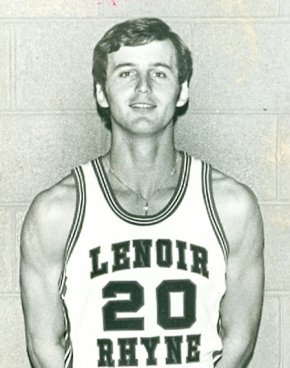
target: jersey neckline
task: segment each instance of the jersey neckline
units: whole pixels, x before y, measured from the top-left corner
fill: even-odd
[[[131,214],[121,206],[113,191],[101,160],[103,156],[101,156],[96,159],[91,161],[94,170],[100,186],[106,200],[110,207],[116,215],[125,221],[135,225],[152,225],[161,222],[167,218],[177,209],[185,194],[188,182],[190,170],[191,158],[186,152],[180,150],[181,156],[181,163],[178,181],[178,183],[171,198],[165,206],[158,213],[148,216]]]

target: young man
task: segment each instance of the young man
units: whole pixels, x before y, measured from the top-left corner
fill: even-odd
[[[34,201],[25,219],[22,236],[21,285],[29,355],[35,368],[141,367],[154,366],[160,367],[244,368],[252,355],[260,318],[263,289],[263,235],[261,218],[256,199],[249,189],[197,159],[175,149],[173,134],[176,111],[187,103],[192,66],[190,53],[179,37],[163,22],[157,19],[145,18],[125,22],[110,29],[95,48],[93,69],[95,92],[99,110],[107,118],[112,134],[111,148],[107,154],[75,169],[71,175],[38,196]]]

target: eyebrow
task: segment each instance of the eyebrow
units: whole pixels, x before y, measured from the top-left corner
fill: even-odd
[[[165,63],[156,63],[152,64],[152,66],[161,67],[163,67],[167,69],[172,70],[172,67],[169,65]]]
[[[137,65],[138,64],[127,62],[129,63],[121,63],[114,66],[113,71],[118,70],[124,67],[136,67]],[[157,67],[163,67],[169,70],[172,70],[172,67],[169,65],[165,63],[159,62],[155,63],[150,64],[150,66]]]
[[[132,63],[119,63],[121,64],[116,64],[118,65],[114,66],[113,70],[117,70],[124,67],[129,67],[127,66],[132,67],[136,65]]]

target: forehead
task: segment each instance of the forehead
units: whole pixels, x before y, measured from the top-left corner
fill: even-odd
[[[177,66],[176,54],[175,49],[173,45],[170,40],[164,40],[162,41],[153,41],[147,44],[138,46],[122,46],[118,51],[108,54],[108,71],[112,68],[116,67],[117,65],[129,63],[139,65],[141,66],[152,65],[160,63],[164,63],[173,68]]]

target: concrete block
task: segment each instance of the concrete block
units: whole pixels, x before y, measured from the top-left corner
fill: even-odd
[[[93,50],[97,42],[102,36],[116,21],[99,22],[95,21],[80,22],[76,21],[72,22],[66,21],[61,23],[57,22],[26,24],[21,25],[17,30],[17,62],[16,74],[17,78],[16,91],[16,108],[22,110],[42,111],[75,110],[95,110],[95,104],[93,97],[93,80],[91,75]],[[188,44],[192,43],[191,25],[172,23],[174,29],[178,31]]]
[[[20,207],[16,209],[15,218],[15,238],[16,260],[14,266],[14,291],[19,293],[20,289],[20,282],[19,284],[20,278],[19,279],[20,273],[20,238],[23,221],[26,214],[29,206],[28,205],[26,206]]]
[[[289,16],[290,14],[290,4],[288,0],[280,0],[280,15],[283,16]]]
[[[13,269],[12,271],[13,253],[13,234],[12,215],[10,209],[7,207],[0,207],[0,292],[4,292],[11,291],[12,287]]]
[[[76,17],[99,16],[103,6],[98,6],[98,0],[91,0],[87,1],[77,0],[72,1],[60,0],[55,0],[51,2],[43,0],[2,0],[0,4],[0,12],[2,17],[11,18],[41,17],[45,18],[56,17]]]
[[[282,312],[281,329],[282,351],[282,367],[285,368],[290,367],[290,314],[290,297],[289,295],[281,298],[282,306]]]
[[[281,118],[279,129],[280,136],[279,137],[279,142],[280,144],[278,148],[279,178],[279,187],[280,191],[279,196],[280,199],[286,199],[290,200],[290,184],[289,186],[290,180],[290,115],[287,115]]]
[[[260,200],[273,199],[276,195],[276,163],[275,159],[276,149],[276,118],[272,116],[244,115],[194,114],[189,113],[176,122],[176,143],[178,148],[184,149],[195,156],[209,162],[218,169],[246,184],[252,188]]]
[[[290,206],[284,205],[261,205],[262,213],[264,221],[265,235],[265,254],[266,290],[275,291],[290,291],[290,287],[289,283],[290,277]]]
[[[56,0],[52,3],[44,0],[12,0],[14,1],[2,0],[0,7],[0,11],[3,17],[97,17],[102,16],[125,17],[147,16],[162,17],[166,16],[195,17],[218,17],[216,16],[225,17],[235,16],[239,17],[256,16],[275,16],[278,12],[278,7],[277,0],[258,0],[254,3],[250,0],[246,0],[242,2],[238,0],[217,0],[213,1],[207,0],[196,0],[192,2],[188,0],[174,1],[161,0],[157,1],[153,0],[89,0],[85,2],[80,0],[75,0],[71,2],[63,0]]]
[[[290,76],[289,72],[290,58],[290,25],[285,23],[270,23],[266,24],[258,23],[243,22],[241,23],[218,23],[196,24],[195,29],[195,77],[193,83],[195,91],[195,108],[203,110],[256,110],[260,111],[275,110],[284,111],[290,108]]]
[[[104,127],[98,120],[95,114],[63,115],[30,115],[2,116],[0,127],[0,135],[4,143],[0,147],[0,155],[2,159],[0,163],[0,171],[2,180],[0,180],[0,201],[6,202],[11,201],[30,202],[36,193],[55,183],[70,172],[71,168],[96,156],[103,152],[101,146]]]
[[[253,358],[248,368],[280,368],[279,360],[280,360],[279,354],[280,350],[280,334],[279,336],[280,328],[280,312],[279,299],[275,297],[266,297],[264,303],[262,315],[261,323],[256,346]]]
[[[103,6],[103,14],[108,15],[133,17],[138,16],[169,17],[177,16],[182,17],[229,17],[233,16],[238,17],[261,16],[274,16],[278,14],[278,3],[276,0],[258,1],[254,3],[250,0],[243,1],[243,2],[236,0],[217,0],[213,1],[207,0],[200,0],[190,1],[186,0],[176,1],[161,0],[157,1],[153,0],[100,0],[100,2]],[[112,7],[112,2],[116,5]]]
[[[2,368],[6,367],[13,368],[31,368],[27,357],[26,351],[24,327],[23,317],[20,300],[20,297],[6,297],[2,296],[0,299],[0,312],[1,316],[0,329],[0,367]]]
[[[60,110],[95,110],[95,103],[93,97],[93,83],[91,75],[92,61],[92,54],[95,43],[99,39],[101,31],[97,24],[76,22],[24,24],[17,29],[17,62],[16,107],[21,110],[43,111]]]
[[[8,25],[0,24],[0,56],[1,54],[0,63],[0,110],[9,109],[10,105],[10,80],[11,76],[10,69],[10,33]]]
[[[239,0],[198,0],[193,2],[192,6],[193,10],[193,16],[208,17],[234,17],[269,16],[269,17],[278,15],[279,3],[275,0],[265,0],[267,1],[260,0],[256,1],[248,0],[239,1]]]

